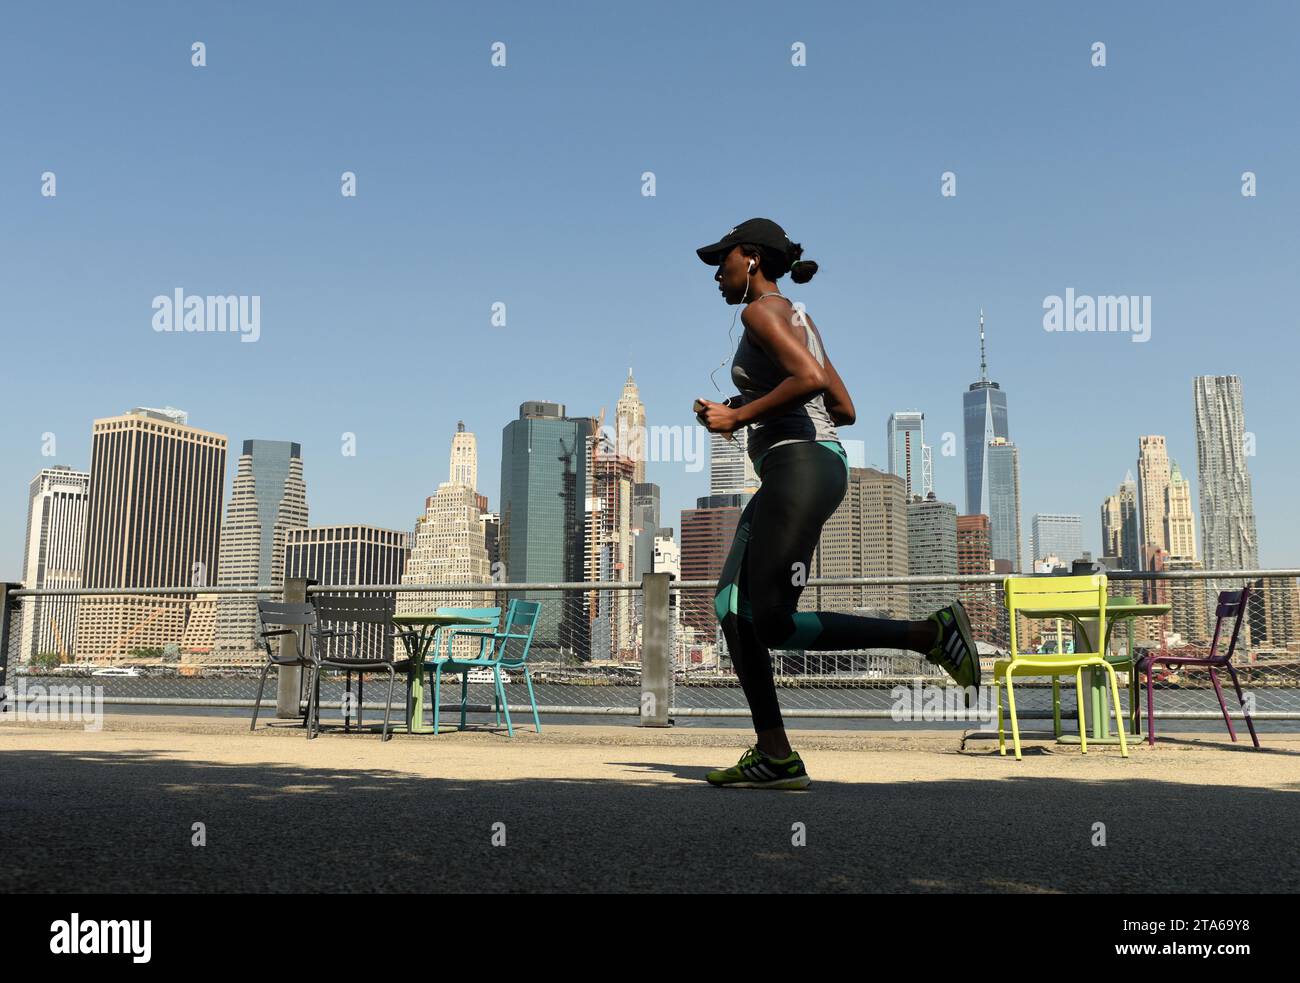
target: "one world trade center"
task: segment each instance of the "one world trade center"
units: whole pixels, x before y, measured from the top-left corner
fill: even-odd
[[[1009,441],[1006,395],[997,382],[988,379],[985,350],[984,316],[981,308],[979,321],[980,331],[980,380],[971,384],[963,396],[964,443],[966,489],[966,515],[988,514],[990,508],[989,481],[989,447],[992,440],[998,437]]]

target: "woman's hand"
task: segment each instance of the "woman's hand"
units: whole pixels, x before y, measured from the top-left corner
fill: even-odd
[[[697,418],[706,429],[711,432],[730,435],[743,425],[738,417],[738,411],[725,404],[717,403],[702,399],[697,399],[693,407]]]

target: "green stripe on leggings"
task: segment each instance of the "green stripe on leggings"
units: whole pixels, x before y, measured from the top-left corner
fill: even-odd
[[[741,593],[736,584],[728,584],[715,595],[715,613],[720,624],[727,614],[732,613],[744,620],[752,621],[752,611],[748,598]]]
[[[832,440],[823,440],[816,443],[831,450],[839,456],[844,464],[847,475],[849,468],[846,451],[838,441]]]
[[[836,440],[820,440],[815,442],[830,450],[840,458],[844,465],[847,474],[849,470],[849,465],[846,452],[841,443]],[[754,462],[754,468],[756,472],[760,472],[764,458],[776,447],[763,451]],[[783,444],[777,446],[787,446]]]
[[[716,593],[714,603],[716,616],[720,623],[724,620],[727,614],[736,612],[736,597],[738,593],[736,585],[728,584]]]
[[[795,631],[782,644],[773,647],[779,649],[802,649],[807,647],[821,634],[823,626],[816,612],[796,612],[790,616],[795,624]]]

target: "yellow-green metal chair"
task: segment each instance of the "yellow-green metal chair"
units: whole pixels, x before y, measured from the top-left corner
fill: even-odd
[[[1138,674],[1135,670],[1133,635],[1133,620],[1107,618],[1107,634],[1113,634],[1114,628],[1122,622],[1127,628],[1127,650],[1116,653],[1110,653],[1109,638],[1103,649],[1104,658],[1118,671],[1127,671],[1129,699],[1129,734],[1140,735]],[[1059,677],[1054,676],[1052,680],[1054,735],[1059,739],[1063,734],[1060,713]],[[1108,610],[1138,603],[1134,597],[1114,594],[1107,599]],[[1063,652],[1062,619],[1056,618],[1056,632],[1057,652]]]
[[[1015,706],[1013,678],[1023,676],[1051,676],[1056,684],[1057,677],[1074,674],[1075,678],[1081,752],[1087,751],[1082,670],[1097,667],[1108,673],[1120,739],[1121,755],[1128,757],[1116,673],[1101,651],[1077,651],[1088,635],[1080,621],[1081,617],[1098,619],[1095,644],[1102,646],[1106,637],[1107,578],[1103,575],[1010,577],[1004,583],[1004,604],[1010,615],[1010,659],[997,660],[993,670],[993,684],[998,707],[999,753],[1005,755],[1005,733],[1000,687],[1005,680],[1015,758],[1022,759],[1018,722]],[[1075,625],[1075,652],[1071,654],[1020,653],[1016,635],[1017,613],[1032,618],[1068,618]],[[1059,692],[1054,685],[1054,719],[1059,734]]]
[[[1107,627],[1110,634],[1122,623],[1126,629],[1126,648],[1116,653],[1110,653],[1109,638],[1103,649],[1104,656],[1111,665],[1118,670],[1127,672],[1129,699],[1129,734],[1140,735],[1140,706],[1139,683],[1134,654],[1134,623],[1132,619],[1110,619]],[[1107,604],[1111,608],[1138,604],[1138,599],[1130,596],[1118,595],[1109,597]],[[1117,726],[1122,725],[1117,716]]]

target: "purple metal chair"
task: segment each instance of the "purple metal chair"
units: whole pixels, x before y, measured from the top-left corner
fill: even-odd
[[[1239,591],[1223,591],[1218,596],[1215,631],[1208,656],[1198,657],[1180,656],[1168,653],[1153,653],[1139,659],[1136,668],[1146,676],[1147,724],[1148,743],[1153,745],[1155,741],[1154,725],[1153,677],[1155,665],[1162,664],[1171,669],[1176,669],[1183,665],[1206,666],[1215,690],[1228,731],[1233,742],[1237,739],[1216,672],[1217,668],[1226,668],[1232,678],[1255,748],[1261,747],[1249,711],[1246,706],[1236,671],[1231,662],[1251,591],[1248,583]],[[1225,654],[1217,654],[1222,627],[1227,619],[1232,619],[1232,634]]]

